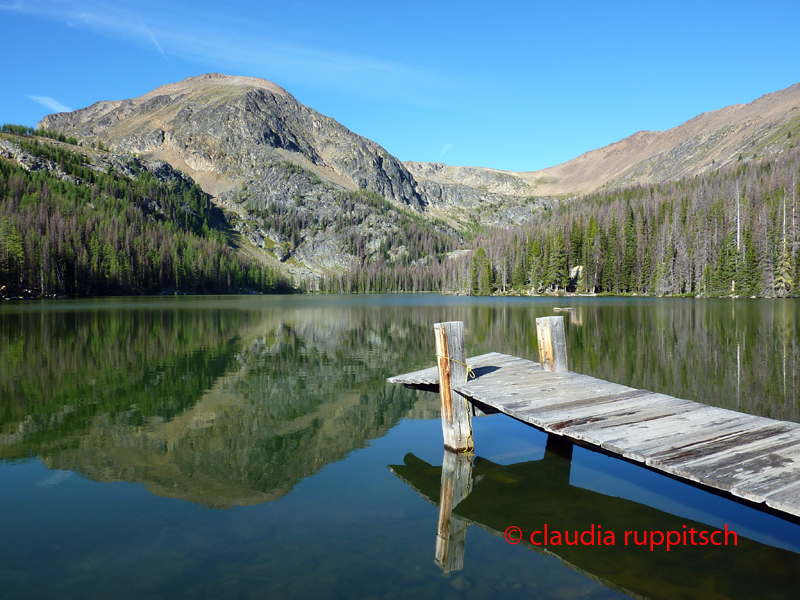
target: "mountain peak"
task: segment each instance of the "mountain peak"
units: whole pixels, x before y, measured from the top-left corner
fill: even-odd
[[[187,78],[179,82],[172,83],[161,86],[140,97],[143,100],[162,95],[175,95],[215,87],[238,87],[260,89],[268,91],[275,95],[292,97],[287,91],[273,82],[260,78],[221,74],[223,73],[208,73],[201,75]]]

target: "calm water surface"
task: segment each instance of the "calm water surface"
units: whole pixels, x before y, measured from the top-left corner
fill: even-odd
[[[494,350],[536,359],[535,318],[565,307],[570,369],[624,384],[773,418],[800,421],[800,302],[795,300],[483,299],[404,295],[347,297],[179,297],[0,305],[0,596],[4,598],[556,598],[795,598],[800,587],[800,525],[614,458],[562,443],[500,414],[473,420],[477,454],[467,465],[470,494],[453,509],[453,529],[466,528],[447,573],[434,562],[443,459],[437,396],[384,383],[387,377],[433,364],[433,322],[464,320],[470,356]],[[658,547],[624,545],[624,531],[721,530],[726,525],[738,533],[738,545]],[[616,534],[614,545],[508,545],[502,534],[508,526],[517,526],[528,536],[547,523],[551,530],[578,532],[601,528]]]

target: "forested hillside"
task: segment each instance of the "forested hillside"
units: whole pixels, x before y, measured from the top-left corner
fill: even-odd
[[[488,293],[512,288],[540,293],[569,289],[582,293],[630,293],[663,295],[742,296],[784,297],[800,295],[800,216],[797,205],[800,150],[794,149],[780,156],[758,160],[742,160],[736,165],[670,183],[603,191],[575,200],[563,202],[557,209],[540,213],[524,228],[493,232],[475,241],[476,249],[469,269],[450,269],[441,285],[446,290]]]
[[[480,234],[471,244],[471,252],[456,253],[441,263],[433,263],[387,276],[386,271],[360,268],[339,279],[335,288],[347,291],[382,291],[397,281],[400,289],[411,291],[428,290],[483,295],[509,292],[542,294],[559,292],[670,295],[783,297],[800,295],[800,215],[797,202],[800,167],[800,149],[792,149],[784,154],[758,160],[743,158],[738,164],[675,182],[602,191],[584,197],[562,201],[558,207],[539,212],[524,227],[496,229]]]
[[[0,158],[0,296],[47,297],[155,293],[170,291],[225,293],[253,290],[268,292],[289,291],[290,285],[279,272],[236,253],[230,246],[222,213],[215,215],[209,196],[184,177],[162,182],[132,157],[126,167],[133,177],[117,172],[110,164],[104,172],[83,153],[58,144],[44,143],[34,137],[5,136],[4,158]],[[28,159],[27,163],[11,160],[9,147]]]
[[[287,265],[312,255],[343,254],[351,266],[329,268],[324,276],[298,281],[299,289],[338,292],[440,291],[471,294],[560,292],[663,295],[783,297],[800,295],[800,216],[797,205],[800,148],[765,158],[744,157],[736,164],[673,182],[607,190],[546,205],[525,226],[488,229],[466,244],[453,229],[365,190],[334,193],[318,212],[299,196],[293,201],[242,199],[258,229],[246,239],[285,239],[266,248]],[[80,148],[27,135],[8,135],[0,143],[0,215],[0,295],[40,297],[152,293],[171,291],[226,293],[250,290],[278,292],[291,290],[291,285],[276,267],[264,266],[233,247],[227,218],[195,183],[180,174],[160,178],[147,163],[130,156],[101,170]],[[8,159],[8,140],[27,155],[27,162]],[[311,176],[298,168],[288,178]]]

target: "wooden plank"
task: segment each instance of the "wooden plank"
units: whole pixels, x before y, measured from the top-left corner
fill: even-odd
[[[768,494],[779,490],[800,479],[800,465],[797,452],[798,438],[795,434],[789,434],[745,444],[734,444],[726,451],[722,451],[702,460],[680,465],[680,469],[694,479],[701,482],[713,482],[714,488],[727,490],[736,495],[761,503]]]
[[[549,373],[542,371],[535,374],[491,374],[459,387],[460,391],[466,395],[489,399],[493,396],[497,397],[511,393],[526,394],[534,401],[543,392],[557,392],[570,389],[570,386],[587,385],[610,386],[617,385],[588,378],[582,379]]]
[[[389,383],[420,385],[438,385],[439,381],[438,370],[438,366],[435,366],[401,375],[394,376],[387,379]],[[465,361],[473,370],[488,366],[496,366],[497,357],[502,357],[509,356],[493,352],[469,358]],[[529,363],[529,368],[536,370],[541,370],[537,363],[527,361],[523,361]],[[515,359],[519,361],[523,359]]]
[[[625,431],[614,434],[602,443],[602,447],[612,451],[621,452],[628,451],[646,457],[652,456],[670,446],[687,448],[705,442],[722,433],[742,429],[743,423],[749,423],[748,415],[733,413],[734,417],[719,414],[713,407],[697,404],[695,409],[657,422],[638,423]]]
[[[569,427],[562,430],[562,434],[600,447],[630,459],[645,463],[648,455],[629,443],[630,439],[619,440],[620,432],[632,429],[635,425],[639,425],[642,421],[657,424],[663,422],[671,426],[678,422],[685,414],[698,410],[693,405],[672,405],[668,404],[632,415],[628,414],[616,415],[597,424],[593,423],[578,427]],[[671,428],[672,436],[677,435],[681,429]],[[618,440],[613,443],[609,443],[609,439]]]
[[[493,360],[493,366],[501,368],[519,364],[524,360],[517,357],[506,355],[500,355]]]
[[[410,384],[421,384],[438,385],[439,380],[438,373],[438,366],[390,378],[386,380],[391,383]]]
[[[788,429],[787,424],[776,421],[755,417],[747,422],[747,426],[741,430],[733,433],[725,433],[717,436],[704,443],[696,444],[690,449],[669,447],[651,457],[652,463],[667,467],[682,465],[686,466],[700,462],[719,453],[726,453],[735,448],[743,449],[750,444],[760,442],[769,443],[769,438],[785,433]]]
[[[781,463],[786,462],[779,458],[773,459],[766,458],[771,453],[775,453],[795,447],[798,439],[798,433],[795,429],[784,430],[783,423],[775,422],[760,429],[754,429],[747,433],[740,434],[729,440],[727,446],[722,446],[717,452],[681,463],[686,466],[701,467],[708,465],[713,465],[726,460],[731,453],[735,454],[739,470],[757,470],[774,467],[776,461]],[[751,461],[754,461],[759,464],[751,465]]]
[[[573,438],[582,441],[601,446],[609,430],[614,430],[615,435],[620,428],[626,428],[643,421],[653,421],[675,416],[680,413],[693,410],[693,407],[685,405],[675,405],[671,403],[665,403],[648,409],[623,409],[602,415],[588,422],[584,421],[569,423],[565,427],[560,423],[552,427],[553,431]]]
[[[765,419],[766,423],[760,423],[747,430],[728,435],[719,436],[704,444],[699,445],[697,451],[688,455],[682,453],[664,452],[669,458],[648,458],[645,463],[670,473],[729,492],[733,486],[745,480],[748,474],[753,472],[742,468],[742,457],[753,451],[762,451],[774,441],[769,439],[785,433],[785,428],[781,427],[782,423]],[[799,443],[800,439],[790,436],[790,443]]]
[[[566,382],[563,386],[539,392],[533,400],[528,401],[527,405],[542,415],[552,412],[578,411],[583,408],[587,410],[602,411],[619,402],[632,400],[638,405],[642,405],[641,396],[627,397],[628,392],[634,391],[632,389],[602,382]],[[598,401],[599,397],[606,400]]]
[[[645,390],[633,390],[620,393],[613,393],[596,396],[586,394],[576,395],[574,400],[567,400],[559,399],[552,401],[545,399],[535,402],[534,406],[543,416],[549,413],[559,411],[577,411],[584,408],[601,407],[602,405],[614,403],[618,401],[629,399],[640,398],[654,394]]]
[[[569,409],[579,409],[584,406],[591,406],[592,398],[604,398],[596,404],[602,410],[602,406],[626,398],[626,393],[633,390],[629,388],[619,387],[614,384],[604,384],[602,382],[588,384],[580,383],[566,383],[561,386],[533,387],[523,388],[509,392],[502,391],[495,396],[507,406],[518,411],[544,413]]]
[[[796,516],[800,516],[800,481],[792,486],[769,495],[766,499],[766,504],[770,507]]]
[[[776,447],[758,457],[759,468],[757,472],[751,473],[740,482],[732,484],[731,494],[756,502],[762,502],[769,496],[794,485],[800,481],[800,446],[795,439],[790,439],[790,443],[782,448]]]
[[[563,430],[564,434],[575,435],[584,431],[608,434],[610,430],[623,426],[628,429],[637,424],[663,418],[670,417],[695,408],[691,403],[674,402],[674,399],[653,394],[651,399],[647,405],[641,403],[642,397],[629,398],[601,405],[597,410],[592,411],[591,407],[587,407],[577,410],[553,412],[541,417],[555,431]]]

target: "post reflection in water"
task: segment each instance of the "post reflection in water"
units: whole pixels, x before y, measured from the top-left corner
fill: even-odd
[[[467,522],[452,512],[455,507],[470,494],[472,488],[471,463],[471,455],[445,450],[442,471],[439,514],[436,543],[435,560],[445,573],[463,569],[463,564],[466,540]]]
[[[719,531],[717,527],[677,516],[640,503],[570,485],[570,472],[574,445],[558,436],[549,434],[544,459],[503,466],[482,458],[444,452],[443,466],[439,469],[408,453],[402,465],[389,465],[392,472],[432,503],[440,499],[435,561],[445,572],[464,569],[467,525],[474,525],[503,538],[507,527],[517,527],[510,540],[537,552],[558,557],[563,564],[612,589],[635,597],[662,598],[787,598],[795,595],[800,562],[799,554],[749,539],[741,534],[717,533],[712,544],[701,532]],[[671,537],[673,545],[667,550],[667,532],[679,532]],[[549,535],[544,537],[545,525]]]

